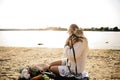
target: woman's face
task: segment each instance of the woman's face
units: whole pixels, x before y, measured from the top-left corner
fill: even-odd
[[[68,30],[68,34],[71,35],[72,35],[72,29],[70,27]]]

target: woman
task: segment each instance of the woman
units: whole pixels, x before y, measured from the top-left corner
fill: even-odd
[[[68,30],[69,37],[68,38],[66,41],[64,49],[64,58],[61,60],[53,62],[50,65],[49,70],[53,72],[62,76],[68,76],[72,74],[70,73],[76,74],[77,71],[77,74],[82,74],[82,77],[85,77],[86,72],[85,71],[85,66],[87,58],[87,55],[89,50],[88,46],[88,42],[85,36],[84,35],[82,30],[80,29],[79,28],[76,24],[71,24]],[[74,58],[74,53],[75,51],[75,59]],[[74,47],[74,52],[73,53],[73,49]],[[77,70],[76,68],[77,65]],[[76,62],[75,60],[76,59]]]
[[[80,29],[79,28],[76,24],[71,24],[68,30],[69,37],[68,38],[66,41],[64,49],[64,58],[62,60],[56,61],[51,63],[50,66],[48,66],[45,64],[39,64],[31,67],[34,68],[35,68],[39,70],[43,70],[44,71],[49,70],[54,73],[57,74],[59,74],[61,76],[72,77],[70,76],[76,75],[81,76],[76,78],[79,79],[81,79],[82,76],[82,78],[87,77],[88,77],[88,76],[85,71],[85,66],[87,58],[87,54],[89,50],[88,45],[87,39],[86,38],[83,33],[84,32]],[[20,80],[24,80],[22,78],[28,79],[29,78],[30,78],[29,68],[25,68],[21,73],[20,78]],[[85,80],[89,80],[87,79],[89,78],[85,79]]]

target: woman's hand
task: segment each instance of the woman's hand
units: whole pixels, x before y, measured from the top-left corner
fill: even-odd
[[[65,46],[69,46],[70,48],[77,42],[77,38],[75,37],[71,37],[73,38],[69,37],[66,41]]]
[[[70,40],[69,43],[70,48],[77,42],[74,38],[73,40]]]

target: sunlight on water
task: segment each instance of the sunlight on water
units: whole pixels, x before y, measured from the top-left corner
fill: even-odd
[[[68,37],[67,31],[0,31],[0,46],[9,46],[26,47],[42,47],[59,48],[63,48],[67,37]],[[120,49],[120,43],[119,39],[120,35],[120,32],[97,32],[89,31],[85,31],[84,33],[87,38],[88,38],[89,46],[92,49]]]

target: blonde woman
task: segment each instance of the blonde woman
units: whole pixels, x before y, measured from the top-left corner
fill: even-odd
[[[55,73],[60,75],[61,76],[70,76],[72,74],[80,74],[83,76],[81,77],[86,77],[85,66],[87,58],[88,51],[89,51],[87,38],[84,35],[83,31],[80,29],[79,28],[76,24],[71,24],[68,30],[69,37],[68,38],[66,41],[64,49],[64,58],[62,60],[56,61],[51,63],[49,68],[50,70],[51,71]],[[75,52],[75,56],[74,58],[74,54]],[[74,52],[73,50],[74,47]]]

